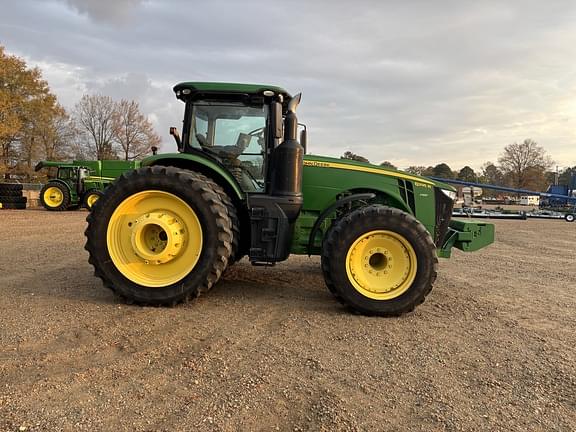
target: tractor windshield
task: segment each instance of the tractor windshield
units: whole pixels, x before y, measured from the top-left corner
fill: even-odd
[[[74,168],[68,167],[60,167],[58,170],[57,178],[66,181],[70,180],[74,181],[76,178],[76,171]]]
[[[245,191],[264,191],[264,170],[265,130],[267,118],[267,106],[248,106],[241,103],[231,103],[202,101],[196,103],[192,106],[190,123],[189,146],[201,149],[219,158],[235,177]]]

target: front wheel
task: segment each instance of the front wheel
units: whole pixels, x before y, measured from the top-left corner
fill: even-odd
[[[339,300],[354,310],[367,315],[394,316],[411,311],[422,302],[430,291],[437,275],[437,261],[435,246],[429,233],[423,225],[412,216],[400,210],[379,205],[372,205],[355,210],[334,223],[326,235],[322,249],[322,268],[327,285]]]
[[[565,220],[568,222],[574,222],[575,218],[575,215],[570,213],[565,215]]]
[[[91,210],[94,205],[104,194],[103,192],[97,189],[91,189],[84,194],[83,201],[83,207],[89,210]]]
[[[103,280],[104,284],[129,302],[156,305],[171,305],[197,296],[210,288],[217,282],[228,263],[232,248],[231,221],[219,195],[219,187],[200,174],[171,167],[147,167],[127,172],[110,186],[87,217],[86,248],[90,255],[89,262],[95,267],[95,275]]]

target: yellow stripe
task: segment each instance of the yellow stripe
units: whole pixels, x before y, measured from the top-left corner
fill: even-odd
[[[115,180],[115,178],[108,177],[90,176],[85,178],[87,179],[85,180]]]
[[[385,175],[392,177],[406,179],[419,183],[434,186],[435,184],[428,180],[402,173],[389,171],[381,169],[361,166],[338,163],[318,161],[306,160],[302,163],[306,166],[326,168],[334,168],[355,171]]]

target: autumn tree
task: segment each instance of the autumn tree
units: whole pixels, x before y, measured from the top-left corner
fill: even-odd
[[[536,142],[530,139],[526,139],[521,143],[514,143],[505,147],[503,152],[498,161],[501,169],[505,177],[509,179],[510,186],[522,189],[527,189],[542,190],[546,188],[546,182],[545,173],[552,165],[552,160],[543,147],[539,146]]]
[[[56,97],[50,92],[47,82],[42,79],[39,68],[28,68],[23,59],[6,54],[4,47],[0,46],[0,172],[19,170],[28,167],[29,172],[33,160],[42,155],[41,142],[38,136],[40,132],[50,127],[55,118],[62,109],[57,103]]]
[[[471,182],[476,182],[478,179],[476,174],[472,168],[468,166],[464,166],[458,173],[457,179],[462,181]]]
[[[100,95],[84,95],[74,108],[73,115],[81,137],[90,151],[90,156],[96,159],[116,159],[117,157],[114,147],[114,128],[115,104],[111,97]]]
[[[161,139],[155,131],[150,121],[141,113],[137,102],[123,99],[116,104],[113,115],[113,137],[115,141],[121,148],[123,158],[126,160],[138,158],[151,151],[152,146],[159,147]]]
[[[341,159],[345,159],[363,162],[369,163],[369,160],[366,158],[360,155],[355,154],[350,151],[346,151],[341,157]]]

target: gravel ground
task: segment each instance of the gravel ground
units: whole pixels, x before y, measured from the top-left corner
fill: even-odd
[[[295,257],[273,268],[253,268],[245,260],[231,268],[215,289],[195,302],[169,309],[121,305],[93,276],[83,246],[86,211],[59,213],[29,210],[0,212],[0,430],[12,431],[169,431],[234,431],[238,430],[325,431],[371,430],[388,431],[576,431],[576,291],[576,225],[560,221],[496,221],[498,242],[481,252],[466,254],[456,251],[450,260],[441,260],[439,278],[427,301],[413,313],[393,320],[352,315],[335,302],[324,285],[317,258]]]

